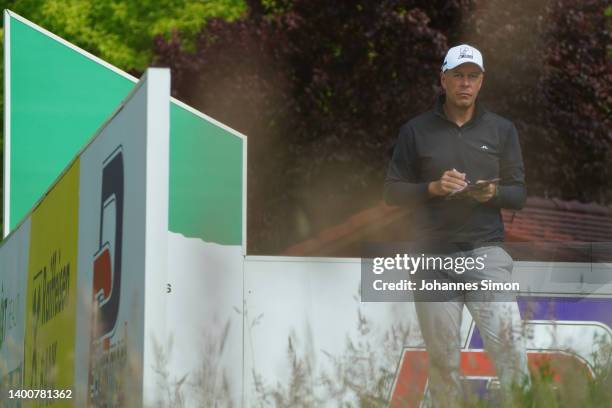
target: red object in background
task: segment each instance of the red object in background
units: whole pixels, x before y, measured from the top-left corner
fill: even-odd
[[[424,395],[426,387],[428,374],[428,356],[426,351],[422,349],[405,349],[391,397],[391,408],[418,408]],[[581,375],[585,378],[592,378],[592,373],[584,361],[571,354],[560,352],[548,352],[528,351],[528,363],[532,372],[538,372],[542,375],[550,375],[553,382],[559,382],[566,376],[572,376]],[[461,351],[460,369],[462,377],[496,378],[494,364],[483,350]]]

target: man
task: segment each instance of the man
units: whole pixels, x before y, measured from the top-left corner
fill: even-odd
[[[476,100],[484,80],[484,67],[481,53],[474,47],[464,44],[449,49],[442,66],[440,81],[445,94],[439,98],[433,109],[402,125],[385,181],[385,199],[388,204],[410,206],[413,211],[413,227],[419,240],[428,242],[427,248],[454,248],[454,256],[482,257],[486,260],[484,270],[461,275],[439,271],[432,276],[448,281],[475,282],[488,278],[496,282],[511,282],[512,259],[499,245],[505,238],[500,208],[521,209],[525,200],[524,170],[517,131],[513,123],[487,110]],[[429,356],[429,390],[434,406],[455,406],[463,399],[459,375],[461,318],[464,305],[468,308],[483,338],[485,349],[493,361],[503,390],[507,392],[513,384],[521,384],[528,380],[527,359],[520,328],[521,320],[515,296],[500,298],[494,294],[476,290],[464,290],[450,295],[439,291],[437,299],[430,291],[425,297],[416,297],[415,305],[421,330]],[[419,271],[420,279],[426,279],[425,271]]]

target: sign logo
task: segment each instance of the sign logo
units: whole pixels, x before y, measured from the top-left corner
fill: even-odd
[[[126,357],[126,332],[120,333],[118,319],[121,295],[124,194],[124,165],[121,145],[103,161],[102,168],[102,187],[100,205],[100,214],[98,248],[93,258],[92,319],[92,327],[90,349],[89,390],[89,404],[95,406],[120,406],[123,398],[120,390],[121,372],[125,367]],[[123,330],[128,330],[125,324]]]
[[[403,354],[399,373],[391,399],[391,407],[411,407],[418,408],[423,400],[427,400],[428,372],[428,356],[425,349],[406,349]],[[539,351],[528,350],[527,354],[529,367],[533,371],[544,369],[549,371],[555,381],[559,381],[563,375],[582,376],[586,378],[593,378],[593,372],[585,360],[574,354],[562,351],[543,350]],[[493,389],[498,388],[498,383],[493,363],[484,350],[462,350],[460,361],[460,370],[464,386],[468,389],[475,391],[483,397]],[[549,367],[564,367],[563,371],[556,371]]]

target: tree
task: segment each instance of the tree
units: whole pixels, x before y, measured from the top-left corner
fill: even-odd
[[[606,29],[604,0],[546,0],[509,3],[500,0],[433,2],[388,0],[379,2],[269,1],[252,1],[246,18],[232,22],[215,21],[202,29],[193,52],[183,52],[183,39],[177,34],[171,40],[157,39],[157,62],[173,68],[173,94],[249,135],[249,240],[251,253],[274,253],[326,226],[339,223],[349,215],[379,200],[390,145],[395,140],[399,126],[408,118],[429,108],[438,90],[438,69],[447,46],[469,41],[483,49],[487,71],[482,101],[495,111],[514,120],[521,134],[530,194],[608,203],[612,200],[610,157],[612,150],[610,131],[610,78],[606,47],[610,42],[610,31]]]
[[[608,29],[605,14],[606,2],[599,0],[546,0],[510,3],[498,0],[479,2],[465,25],[468,29],[463,37],[482,46],[487,70],[483,98],[492,109],[513,119],[519,128],[525,158],[529,194],[597,202],[608,204],[612,202],[612,139],[610,115],[612,80],[608,54],[612,32]]]
[[[330,2],[319,0],[297,0],[269,2],[250,1],[247,18],[232,22],[212,21],[200,32],[194,53],[181,51],[182,38],[177,34],[169,41],[160,38],[156,45],[157,63],[170,66],[173,74],[173,94],[249,136],[248,197],[249,240],[251,253],[277,253],[295,240],[302,239],[318,229],[337,222],[351,213],[379,200],[390,145],[397,135],[398,127],[411,116],[429,107],[437,90],[437,74],[447,43],[447,32],[459,22],[461,2],[437,1],[433,2],[389,0],[377,2]]]
[[[245,3],[241,0],[211,0],[207,1],[187,0],[143,0],[139,1],[127,0],[100,1],[86,0],[13,0],[0,2],[3,9],[9,9],[15,12],[103,59],[125,70],[135,73],[141,73],[151,63],[153,38],[159,35],[169,37],[173,31],[180,32],[185,41],[184,46],[188,48],[193,45],[193,39],[211,17],[234,20],[240,17],[245,11]]]

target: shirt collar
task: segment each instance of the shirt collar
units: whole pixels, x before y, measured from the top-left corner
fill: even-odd
[[[446,120],[450,120],[447,117],[443,107],[445,100],[445,95],[443,94],[438,96],[434,108],[434,113]],[[471,123],[482,118],[482,117],[487,111],[483,104],[482,104],[477,97],[475,105],[475,110],[474,115],[471,120],[465,124]]]

